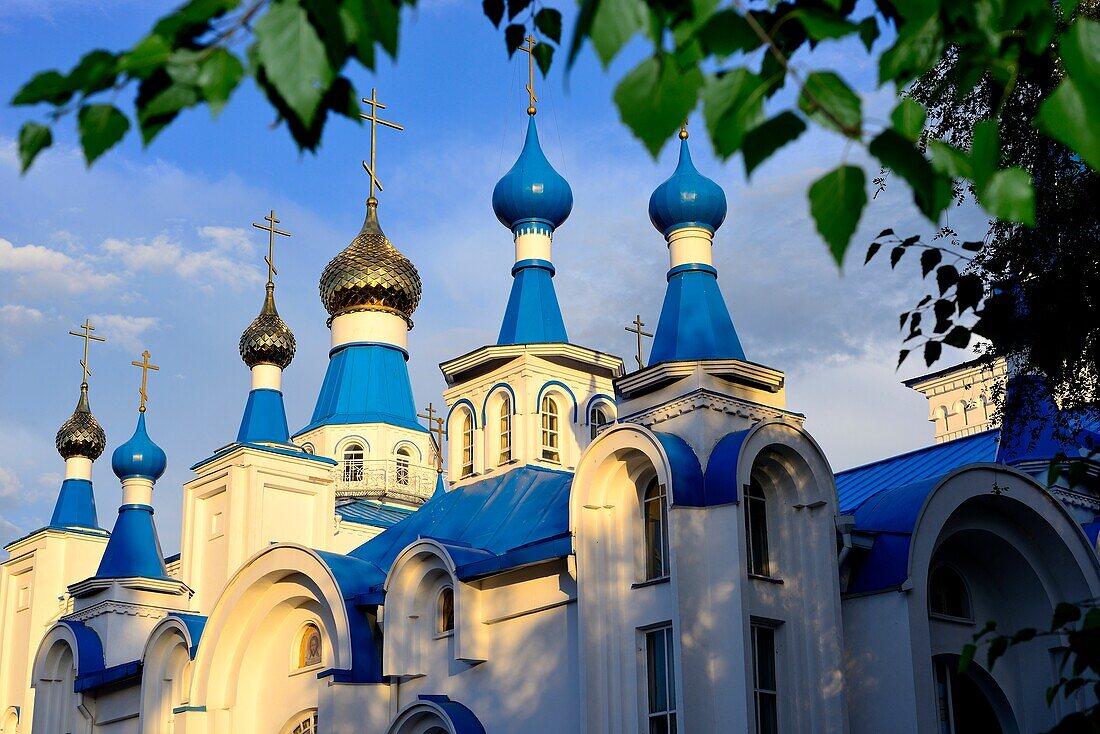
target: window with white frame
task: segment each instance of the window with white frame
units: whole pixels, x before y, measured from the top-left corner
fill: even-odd
[[[677,730],[677,704],[672,626],[671,625],[645,631],[647,700],[647,721],[649,734],[675,734]]]
[[[752,652],[754,705],[756,724],[756,734],[778,734],[778,709],[776,660],[775,627],[753,623],[750,628]]]
[[[559,410],[557,401],[552,397],[548,395],[543,397],[540,405],[541,427],[541,457],[545,460],[555,462],[561,462],[559,418]]]
[[[668,518],[665,487],[654,477],[649,483],[645,492],[643,502],[645,553],[645,580],[659,579],[669,575],[669,551]]]
[[[441,634],[453,631],[455,626],[454,603],[454,591],[452,586],[444,586],[440,592],[437,601],[437,617],[436,632]]]
[[[473,418],[472,413],[464,410],[462,418],[462,426],[461,430],[462,440],[462,449],[460,477],[467,477],[472,475],[474,470],[474,435]]]
[[[363,480],[364,476],[364,464],[365,454],[362,444],[352,442],[345,447],[343,454],[343,478],[345,482],[359,482]]]
[[[749,484],[746,491],[744,505],[746,532],[747,566],[750,575],[767,577],[771,575],[769,556],[766,500],[762,487],[754,478]]]
[[[600,428],[610,422],[608,408],[606,404],[601,402],[594,405],[590,408],[589,415],[590,439],[594,440],[597,436]]]
[[[398,485],[407,486],[410,480],[410,450],[406,447],[402,447],[398,449],[396,456],[396,481]]]
[[[498,464],[504,464],[511,461],[512,457],[512,403],[510,397],[506,392],[502,397],[499,409],[499,418],[498,422],[499,438],[499,447]]]

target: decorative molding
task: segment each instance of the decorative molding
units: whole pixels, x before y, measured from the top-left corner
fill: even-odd
[[[1051,488],[1051,493],[1057,497],[1067,505],[1084,509],[1094,512],[1100,512],[1100,500],[1094,497],[1058,487]]]
[[[186,611],[172,608],[143,605],[111,600],[105,600],[85,609],[64,616],[63,619],[83,622],[107,614],[118,614],[130,616],[160,619],[167,616],[171,613],[179,611]]]
[[[791,420],[801,425],[806,418],[800,414],[716,393],[703,387],[688,394],[627,416],[620,416],[618,421],[637,423],[650,427],[682,415],[701,409],[711,410],[756,422],[776,418]]]

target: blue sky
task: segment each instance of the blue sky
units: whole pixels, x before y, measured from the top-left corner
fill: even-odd
[[[366,130],[340,118],[330,125],[318,155],[299,154],[248,81],[215,122],[205,110],[188,111],[145,151],[134,136],[87,171],[69,119],[58,127],[55,146],[21,179],[14,142],[20,125],[36,112],[0,105],[0,543],[47,523],[64,469],[52,436],[76,405],[81,342],[66,333],[90,316],[109,341],[92,352],[91,406],[108,435],[108,451],[94,472],[101,525],[111,526],[121,493],[109,467],[109,452],[133,432],[139,372],[128,364],[147,347],[162,370],[150,378],[149,431],[169,455],[169,470],[156,487],[157,520],[166,554],[178,548],[181,488],[193,464],[234,439],[250,382],[236,343],[262,302],[266,239],[249,225],[273,208],[293,237],[278,249],[277,305],[298,339],[298,353],[283,382],[292,431],[307,423],[327,362],[328,333],[316,286],[322,267],[358,232],[368,185],[359,161],[369,152]],[[693,137],[695,163],[726,188],[730,213],[715,242],[724,293],[749,358],[786,371],[789,408],[799,410],[837,469],[931,442],[923,398],[899,385],[899,378],[921,371],[915,362],[896,374],[897,316],[923,294],[912,270],[861,266],[863,246],[882,228],[928,233],[901,185],[894,186],[870,205],[846,271],[839,273],[808,220],[805,190],[846,155],[861,160],[836,137],[816,130],[789,147],[745,182],[741,161],[716,162],[702,134]],[[491,187],[516,159],[526,126],[525,61],[506,59],[503,42],[472,1],[423,0],[417,12],[405,12],[399,62],[350,75],[363,95],[374,85],[405,133],[382,132],[377,168],[385,186],[379,215],[387,235],[420,269],[425,293],[410,338],[410,371],[418,404],[442,403],[438,362],[495,340],[510,284],[511,237],[491,213]],[[574,187],[575,210],[555,238],[556,283],[571,341],[631,358],[633,337],[622,329],[638,312],[655,324],[663,294],[668,251],[645,214],[649,193],[675,166],[675,145],[654,162],[619,120],[610,98],[615,84],[645,50],[638,43],[604,72],[590,51],[583,53],[566,89],[558,69],[540,87],[540,134],[549,159]],[[68,71],[82,53],[96,47],[118,50],[140,38],[173,3],[135,0],[5,0],[0,9],[0,99],[7,101],[33,72],[56,67]],[[888,117],[893,93],[874,89],[874,63],[857,44],[826,43],[800,64],[838,69],[864,93],[865,117],[880,124]],[[981,213],[962,208],[951,221],[964,237],[982,236]]]

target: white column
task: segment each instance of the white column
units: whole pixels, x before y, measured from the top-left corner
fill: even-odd
[[[66,459],[65,480],[72,479],[91,480],[92,476],[92,461],[84,457],[75,456]]]
[[[712,249],[713,233],[702,227],[684,227],[669,233],[667,237],[670,256],[670,268],[689,263],[698,263],[713,265]]]
[[[270,364],[257,364],[251,368],[251,390],[263,389],[281,390],[281,377],[282,369],[276,365]]]
[[[515,258],[516,262],[524,260],[537,259],[551,261],[551,236],[540,229],[539,231],[523,231],[515,237]]]
[[[382,311],[358,311],[337,316],[331,323],[331,347],[334,348],[346,344],[358,342],[380,343],[393,345],[403,349],[407,349],[408,324],[399,314]]]
[[[122,480],[123,500],[123,504],[133,504],[152,505],[153,481],[149,479],[140,477],[130,477]]]

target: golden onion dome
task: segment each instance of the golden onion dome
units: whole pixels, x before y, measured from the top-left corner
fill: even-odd
[[[295,337],[287,325],[278,314],[274,299],[274,284],[269,281],[264,302],[259,314],[242,334],[239,346],[242,359],[251,368],[258,364],[273,364],[284,370],[294,358],[296,346]]]
[[[412,329],[411,315],[417,307],[422,293],[422,284],[415,266],[388,239],[381,230],[377,216],[377,200],[369,199],[367,205],[367,213],[361,230],[348,246],[328,263],[320,278],[320,295],[322,303],[332,318],[355,311],[381,311],[399,314]]]
[[[82,383],[77,407],[71,417],[63,423],[56,435],[55,445],[60,455],[65,459],[81,457],[94,461],[103,453],[106,445],[105,432],[90,411],[87,383]]]

